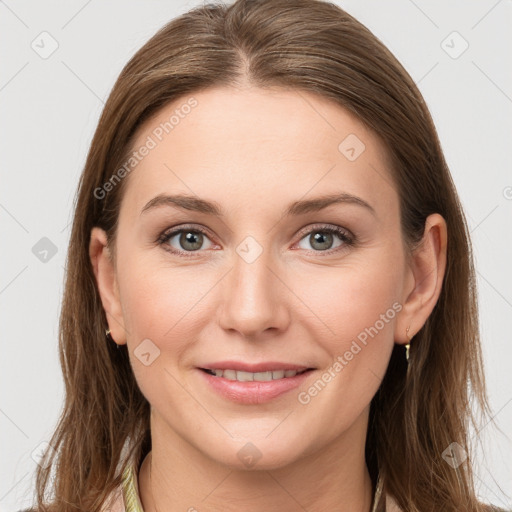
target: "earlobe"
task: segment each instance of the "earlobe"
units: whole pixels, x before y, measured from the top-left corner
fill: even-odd
[[[446,265],[447,241],[447,225],[441,214],[432,214],[426,219],[424,234],[421,242],[411,256],[411,265],[407,268],[408,278],[404,280],[407,284],[403,291],[404,302],[402,311],[397,323],[395,337],[396,343],[405,344],[422,328],[433,310],[440,296]]]
[[[89,254],[99,293],[107,319],[109,325],[104,327],[110,329],[110,335],[115,342],[119,345],[126,343],[126,334],[120,301],[115,270],[109,249],[107,246],[107,237],[105,231],[95,226],[91,231],[91,237],[89,247]]]

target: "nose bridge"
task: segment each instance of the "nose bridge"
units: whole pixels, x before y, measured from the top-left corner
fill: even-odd
[[[280,281],[275,277],[276,267],[276,262],[272,261],[272,251],[254,238],[248,235],[236,248],[236,253],[233,257],[233,267],[228,277],[223,293],[221,312],[221,324],[224,329],[235,329],[245,336],[254,336],[270,328],[283,328],[286,317]]]

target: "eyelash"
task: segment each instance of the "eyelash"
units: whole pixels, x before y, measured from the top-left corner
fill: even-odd
[[[356,240],[354,236],[348,234],[347,230],[342,228],[328,225],[323,225],[319,226],[315,226],[304,233],[299,240],[299,243],[306,236],[316,232],[335,234],[342,240],[343,244],[336,248],[323,251],[309,251],[307,252],[320,253],[329,255],[331,254],[355,245]],[[177,234],[184,232],[198,232],[210,238],[208,232],[202,228],[193,226],[182,226],[178,229],[175,229],[169,232],[164,232],[160,234],[157,240],[157,244],[164,246],[173,237]],[[200,250],[196,251],[179,251],[169,245],[163,249],[182,257],[195,257],[195,253],[201,252]]]

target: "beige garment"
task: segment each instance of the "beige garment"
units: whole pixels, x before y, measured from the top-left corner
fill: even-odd
[[[106,500],[104,507],[102,508],[102,512],[143,512],[138,485],[138,469],[139,465],[136,460],[133,460],[126,468],[124,472],[121,485],[111,494],[110,498]]]

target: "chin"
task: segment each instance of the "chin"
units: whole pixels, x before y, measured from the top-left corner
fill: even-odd
[[[210,457],[219,463],[233,470],[241,471],[275,470],[292,464],[302,457],[305,451],[302,447],[294,446],[283,446],[283,444],[270,438],[259,440],[246,440],[236,443],[236,447],[230,446],[225,448],[220,454],[210,454]]]

